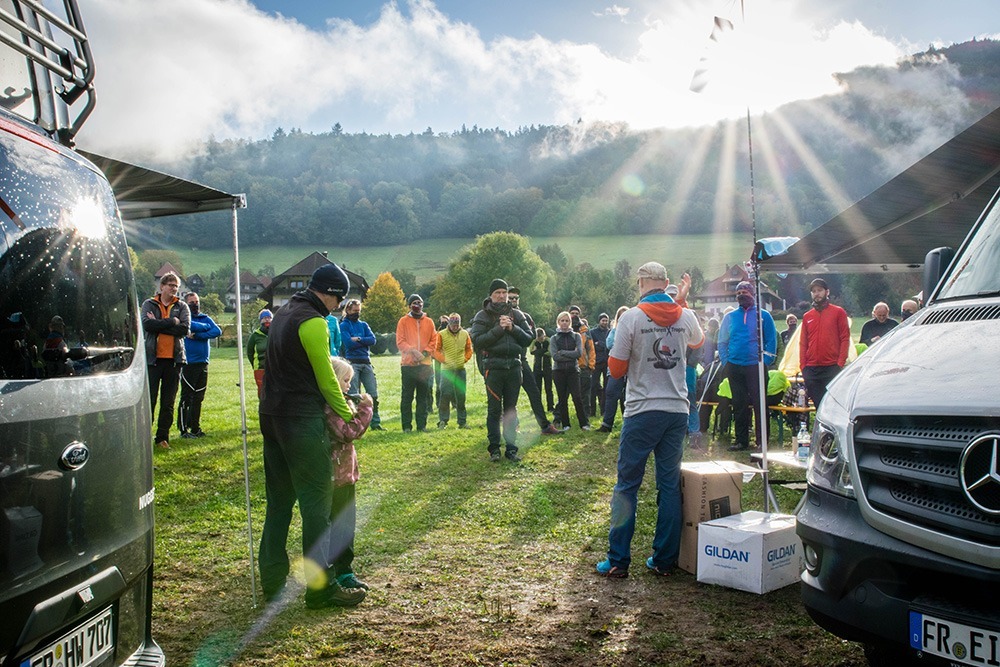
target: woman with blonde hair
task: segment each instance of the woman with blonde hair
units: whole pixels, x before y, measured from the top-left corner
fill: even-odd
[[[556,415],[564,431],[569,429],[568,397],[572,398],[581,429],[585,431],[590,431],[589,419],[582,398],[578,360],[583,352],[583,344],[581,335],[572,329],[572,319],[568,312],[564,311],[559,313],[556,320],[557,328],[555,333],[550,337],[549,344],[550,353],[553,360],[553,381],[557,395]]]

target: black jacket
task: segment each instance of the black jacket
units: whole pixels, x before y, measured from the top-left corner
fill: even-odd
[[[534,338],[534,333],[530,329],[524,314],[506,303],[494,305],[488,297],[483,303],[483,308],[474,316],[470,330],[470,334],[474,347],[481,355],[483,369],[510,369],[520,366],[522,353]],[[508,331],[499,326],[500,315],[510,315],[513,320],[513,328]]]

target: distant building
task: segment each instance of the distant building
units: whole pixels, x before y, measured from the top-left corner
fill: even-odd
[[[294,293],[306,288],[313,272],[320,266],[332,263],[328,258],[326,252],[313,252],[313,253],[274,278],[256,297],[266,302],[272,310],[286,304]],[[355,297],[363,300],[366,296],[369,286],[365,278],[341,266],[349,278],[350,284],[350,297]]]
[[[189,290],[200,294],[205,290],[205,280],[198,274],[193,274],[187,277],[186,283]]]
[[[240,299],[243,304],[249,303],[259,298],[262,292],[269,283],[269,279],[257,277],[248,270],[243,270],[240,275]],[[236,286],[234,280],[227,289],[226,298],[226,305],[227,309],[235,311],[236,299]]]
[[[741,281],[748,280],[748,273],[743,267],[737,264],[727,268],[724,274],[706,284],[702,291],[691,297],[692,302],[709,316],[721,317],[727,307],[738,307],[735,292],[736,287]],[[768,311],[785,309],[785,301],[762,282],[761,287],[761,300],[763,309]]]
[[[154,275],[153,295],[154,294],[158,293],[162,276],[169,272],[176,274],[179,278],[180,285],[178,290],[178,294],[182,294],[190,290],[190,289],[184,277],[180,271],[169,262],[165,262],[157,271]]]

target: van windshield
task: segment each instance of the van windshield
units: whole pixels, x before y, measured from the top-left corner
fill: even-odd
[[[0,131],[0,380],[34,380],[122,371],[131,364],[137,339],[136,298],[132,282],[129,256],[110,187],[102,177],[70,157]]]
[[[964,249],[954,262],[955,269],[949,274],[937,297],[939,299],[949,299],[1000,295],[1000,273],[997,269],[1000,264],[1000,200],[995,197],[993,206]]]

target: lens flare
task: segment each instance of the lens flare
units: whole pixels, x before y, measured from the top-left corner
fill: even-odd
[[[635,197],[643,196],[646,186],[642,178],[635,174],[627,174],[622,178],[621,185],[622,189],[625,193]]]
[[[92,199],[84,199],[79,201],[70,209],[63,211],[62,218],[63,226],[74,229],[81,236],[92,239],[104,239],[107,235],[107,225],[103,211],[98,202]]]

